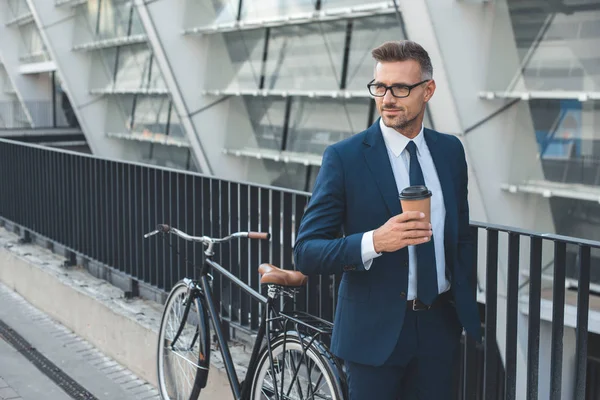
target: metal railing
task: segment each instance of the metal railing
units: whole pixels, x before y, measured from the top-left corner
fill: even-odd
[[[309,193],[223,180],[197,174],[140,164],[102,159],[87,155],[0,140],[0,222],[19,230],[23,240],[49,244],[68,258],[67,265],[82,262],[92,272],[124,288],[127,296],[153,296],[164,301],[165,293],[182,277],[195,275],[195,266],[202,263],[202,249],[175,237],[168,237],[165,244],[143,240],[143,234],[151,230],[159,223],[167,223],[191,233],[219,236],[238,230],[271,231],[272,241],[263,243],[242,241],[226,244],[217,249],[216,260],[255,289],[259,289],[258,264],[267,261],[288,269],[294,268],[292,252],[297,227],[309,199]],[[560,399],[562,391],[563,347],[566,289],[567,247],[577,247],[578,290],[576,304],[566,306],[576,308],[576,359],[574,399],[591,399],[590,393],[598,393],[599,369],[596,359],[588,356],[588,325],[591,250],[600,248],[600,243],[554,235],[537,234],[509,227],[472,223],[471,228],[477,242],[475,258],[483,263],[478,272],[486,278],[472,286],[484,288],[485,300],[480,303],[485,336],[483,345],[463,336],[462,356],[457,378],[457,399],[515,399],[517,387],[517,359],[519,306],[523,309],[523,290],[527,290],[528,337],[526,370],[519,370],[519,374],[526,374],[528,399],[537,399],[540,394],[539,385],[547,383],[550,399]],[[229,325],[251,332],[259,325],[259,305],[239,289],[215,275],[213,283],[216,301]],[[297,294],[294,307],[333,321],[337,291],[341,276],[310,277],[307,288]],[[540,373],[540,356],[547,354],[540,341],[541,321],[545,319],[540,304],[551,301],[552,318],[549,377]],[[554,284],[549,288],[542,285],[542,263],[551,258]],[[506,324],[498,324],[499,310],[505,311]],[[497,346],[498,331],[506,345],[502,350]],[[520,287],[521,276],[525,271],[530,280]],[[506,294],[506,309],[502,306]]]

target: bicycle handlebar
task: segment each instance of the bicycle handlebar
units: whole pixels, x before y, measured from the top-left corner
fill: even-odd
[[[159,233],[172,233],[186,240],[208,244],[221,243],[236,238],[243,237],[253,239],[266,240],[270,240],[271,235],[267,232],[237,232],[222,238],[214,238],[206,236],[191,236],[184,232],[165,224],[159,224],[155,230],[144,235],[144,239]]]

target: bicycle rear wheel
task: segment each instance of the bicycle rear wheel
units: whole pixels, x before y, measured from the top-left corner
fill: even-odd
[[[188,288],[186,282],[180,281],[173,287],[165,304],[159,332],[157,366],[159,389],[162,399],[167,400],[196,400],[206,383],[210,356],[210,332],[206,313],[198,299],[188,295]],[[192,301],[187,308],[187,301]]]
[[[318,348],[317,342],[313,342],[307,349],[307,342],[301,343],[297,336],[288,335],[275,338],[272,343],[273,370],[272,371],[267,347],[262,350],[253,379],[251,394],[251,400],[270,400],[275,398],[275,391],[277,391],[279,399],[284,400],[326,399],[333,400],[343,400],[343,389],[337,369],[324,351]]]

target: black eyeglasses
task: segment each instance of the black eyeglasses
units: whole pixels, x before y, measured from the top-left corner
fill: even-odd
[[[389,89],[394,97],[400,98],[404,98],[409,96],[412,89],[426,82],[430,81],[430,79],[424,80],[413,85],[408,86],[406,85],[395,85],[387,86],[380,83],[372,83],[376,80],[374,78],[367,86],[370,94],[376,97],[384,97],[388,90]]]

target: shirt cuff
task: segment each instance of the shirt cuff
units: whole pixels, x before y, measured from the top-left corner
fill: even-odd
[[[368,231],[363,234],[361,242],[361,249],[362,259],[365,270],[369,270],[371,266],[373,259],[379,257],[382,253],[377,253],[374,248],[373,237],[373,231]]]

